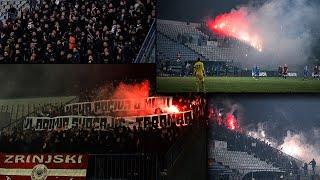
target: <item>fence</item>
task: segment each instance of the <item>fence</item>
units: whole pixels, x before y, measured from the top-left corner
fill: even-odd
[[[138,54],[134,62],[135,63],[145,63],[146,60],[151,53],[152,47],[154,46],[156,30],[156,24],[155,20],[154,20],[146,37]]]
[[[164,163],[163,168],[167,169],[167,170],[171,168],[174,164],[178,157],[180,155],[184,148],[185,142],[190,138],[188,138],[191,134],[192,133],[190,129],[186,129],[186,130],[180,138],[173,144],[165,155],[164,159]]]
[[[135,179],[144,180],[159,180],[161,176],[159,173],[165,169],[169,169],[174,166],[175,162],[185,147],[185,143],[188,139],[192,132],[191,128],[184,131],[183,137],[181,136],[163,157],[161,154],[105,154],[97,155],[99,154],[92,155],[89,161],[89,165],[87,173],[87,179],[91,180],[100,179],[120,179],[137,180]]]
[[[15,128],[22,129],[23,125],[23,121],[27,116],[34,115],[38,112],[37,111],[44,107],[48,105],[52,105],[54,107],[58,107],[78,100],[78,97],[74,96],[69,96],[71,97],[62,97],[62,99],[56,98],[51,99],[49,98],[43,98],[43,102],[39,101],[35,102],[31,101],[28,104],[28,99],[22,99],[21,101],[15,102],[8,104],[0,104],[0,113],[6,113],[10,116],[6,124],[1,124],[0,128],[0,132],[3,129],[10,129]]]
[[[87,179],[90,180],[102,179],[106,180],[111,179],[116,179],[139,180],[159,180],[159,163],[157,154],[107,154],[99,155],[91,155],[89,162],[89,166],[87,172]]]

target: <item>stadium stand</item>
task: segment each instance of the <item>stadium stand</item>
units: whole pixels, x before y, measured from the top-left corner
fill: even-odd
[[[160,51],[158,52],[160,56],[160,60],[169,60],[173,61],[177,60],[177,54],[180,53],[181,58],[180,56],[181,61],[186,61],[195,59],[199,56],[196,53],[189,48],[181,44],[179,44],[170,39],[161,33],[158,33],[157,40],[158,44],[158,47],[157,47]]]
[[[157,37],[157,49],[160,51],[157,51],[158,56],[157,57],[159,67],[163,67],[157,70],[160,75],[161,73],[166,74],[175,74],[180,75],[184,69],[188,69],[186,67],[188,63],[188,60],[192,59],[196,59],[198,56],[196,53],[189,48],[181,44],[179,44],[170,39],[164,35],[158,32]],[[177,55],[179,53],[180,58],[181,59],[177,60]]]
[[[90,154],[89,165],[87,171],[87,179],[137,179],[141,180],[146,179],[158,179],[167,177],[171,168],[175,167],[176,160],[184,150],[186,142],[192,137],[194,139],[192,132],[200,121],[191,121],[188,126],[174,126],[166,127],[150,126],[146,128],[136,127],[129,127],[125,125],[121,125],[116,127],[110,127],[106,130],[88,129],[77,128],[39,131],[35,129],[24,129],[24,121],[26,116],[45,118],[70,115],[63,107],[71,103],[84,102],[99,100],[103,98],[110,98],[111,92],[120,82],[118,82],[102,92],[101,88],[83,90],[78,96],[63,97],[57,98],[36,98],[13,100],[4,100],[2,104],[20,104],[24,103],[29,105],[33,109],[28,111],[24,110],[24,115],[15,122],[8,125],[0,129],[0,153],[34,153],[38,154],[49,153],[73,153]],[[193,118],[198,120],[204,117],[205,100],[199,96],[176,96],[173,100],[174,104],[178,105],[181,109],[194,111]],[[135,82],[137,81],[126,80],[130,82]],[[28,105],[23,106],[28,108]]]
[[[179,39],[178,37],[179,33],[183,33],[183,32],[194,35],[199,35],[199,32],[195,30],[194,24],[188,25],[184,23],[172,21],[162,20],[158,19],[160,20],[157,20],[157,30],[159,35],[157,40],[157,44],[159,44],[158,51],[159,54],[162,55],[163,53],[163,58],[160,56],[160,59],[162,59],[169,58],[169,60],[173,59],[177,59],[177,53],[181,53],[182,58],[180,59],[186,61],[195,60],[195,56],[196,57],[202,56],[201,55],[189,47],[183,44],[184,43],[179,43]],[[170,44],[166,46],[166,43]]]
[[[199,57],[205,64],[207,75],[238,75],[242,73],[239,72],[239,62],[244,59],[252,48],[237,40],[216,35],[212,32],[208,32],[206,28],[203,27],[203,24],[197,23],[192,23],[158,19],[157,22],[157,58],[159,66],[158,65],[157,72],[159,76],[187,76],[192,74],[192,63]]]
[[[267,164],[267,162],[261,160],[245,152],[237,151],[231,151],[220,149],[214,149],[211,156],[209,154],[209,157],[213,156],[216,161],[221,162],[225,165],[232,169],[236,169],[240,171],[244,171],[241,173],[245,174],[252,171],[264,171],[279,172],[283,172],[278,168],[274,167],[270,164]]]
[[[14,17],[17,15],[20,15],[21,11],[24,9],[28,8],[29,4],[28,6],[27,0],[1,0],[0,3],[0,21],[4,21]],[[12,10],[13,7],[16,12],[13,12],[12,13],[13,8]]]
[[[302,168],[304,162],[284,153],[281,151],[258,139],[253,138],[235,130],[231,130],[223,125],[218,125],[217,123],[213,123],[210,127],[209,143],[208,148],[209,172],[213,175],[224,177],[229,177],[232,179],[242,178],[240,179],[251,179],[251,175],[259,178],[257,179],[298,179],[296,178],[305,179],[312,178],[312,173],[306,174]],[[218,168],[214,168],[214,164],[219,164]]]
[[[251,68],[253,68],[252,59],[277,59],[276,55],[272,55],[259,51],[238,39],[218,34],[209,29],[205,22],[199,23],[184,22],[169,20],[157,19],[157,30],[158,34],[157,43],[157,58],[159,66],[157,66],[157,74],[160,76],[190,76],[190,65],[199,57],[205,64],[206,72],[208,76],[252,76]],[[279,64],[276,64],[276,60],[269,65],[257,62],[263,72],[269,77],[277,77],[277,68]],[[303,77],[301,64],[290,64],[290,77]],[[309,67],[312,67],[319,62],[308,64]],[[189,70],[187,67],[187,62],[188,64]]]
[[[200,56],[206,61],[219,61],[228,62],[237,61],[244,57],[246,53],[245,48],[242,48],[242,44],[235,40],[231,44],[227,46],[222,44],[227,44],[226,41],[232,41],[229,39],[227,40],[223,38],[219,37],[214,37],[215,41],[212,45],[207,45],[207,41],[213,38],[201,31],[201,24],[164,20],[158,20],[157,30],[163,34],[168,36],[168,37],[176,42],[176,44],[181,44],[193,50],[196,56]],[[190,57],[189,61],[196,60],[192,57]],[[161,48],[158,50],[162,52]],[[165,52],[166,48],[162,51]],[[163,39],[159,39],[160,42]],[[182,50],[180,53],[184,53]]]
[[[10,132],[4,131],[2,134],[0,151],[7,153],[64,153],[68,152],[100,154],[115,153],[165,153],[172,144],[183,134],[184,128],[172,127],[168,128],[156,129],[149,128],[145,130],[141,128],[135,128],[131,129],[127,127],[122,126],[106,131],[89,131],[81,129],[76,129],[60,131],[54,131],[50,132],[44,131],[39,132],[33,131],[8,131]]]
[[[59,0],[55,1],[43,0],[37,2],[30,0],[29,5],[25,5],[25,1],[13,1],[15,11],[14,15],[7,15],[10,10],[3,9],[2,21],[0,25],[0,62],[5,63],[122,63],[145,62],[144,58],[149,58],[152,51],[155,37],[154,34],[155,0],[119,1],[82,1],[78,0],[72,1]]]

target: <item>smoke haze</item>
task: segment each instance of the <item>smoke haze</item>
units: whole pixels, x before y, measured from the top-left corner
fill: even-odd
[[[260,53],[252,51],[248,55],[248,62],[242,62],[251,65],[256,63],[262,65],[274,66],[286,64],[293,66],[306,64],[309,57],[312,57],[312,47],[319,36],[320,25],[318,17],[320,12],[320,7],[319,2],[307,0],[270,0],[259,7],[248,5],[242,6],[232,10],[229,14],[234,14],[238,12],[241,12],[246,15],[250,25],[250,33],[255,32],[254,34],[258,34],[262,41],[263,51]]]
[[[319,137],[313,137],[309,136],[304,133],[293,133],[289,131],[288,130],[287,135],[283,140],[283,142],[278,148],[280,149],[287,154],[302,160],[305,162],[309,162],[314,158],[318,165],[320,162],[320,149],[319,134],[312,134]],[[311,138],[317,141],[311,142],[310,142],[309,138]],[[315,133],[319,131],[318,130],[314,130],[311,132]]]

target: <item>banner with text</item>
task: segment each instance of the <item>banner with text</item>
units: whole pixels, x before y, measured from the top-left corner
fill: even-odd
[[[101,115],[113,112],[126,111],[136,111],[148,109],[155,109],[161,107],[170,107],[172,104],[172,97],[147,97],[149,98],[135,99],[119,99],[94,101],[90,102],[86,102],[74,103],[65,105],[65,112],[69,114],[76,115],[90,115],[94,114],[97,115]]]
[[[61,129],[65,130],[75,128],[89,129],[102,130],[107,130],[110,128],[118,127],[120,125],[132,128],[133,126],[145,128],[149,126],[154,126],[159,128],[166,127],[170,127],[173,123],[179,126],[188,125],[193,118],[193,111],[183,111],[185,112],[173,113],[174,114],[167,113],[150,115],[142,116],[120,117],[102,116],[60,116],[51,118],[49,117],[28,117],[24,119],[23,126],[23,130],[34,129],[38,131],[45,130],[56,130]]]
[[[71,180],[69,179],[78,180],[85,180],[87,171],[88,163],[89,156],[81,154],[0,154],[0,179],[9,180],[57,180],[55,179],[64,180]]]

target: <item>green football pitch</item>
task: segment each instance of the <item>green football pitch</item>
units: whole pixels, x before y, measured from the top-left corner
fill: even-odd
[[[259,79],[255,79],[251,77],[205,77],[206,92],[226,93],[239,93],[243,92],[258,93],[272,93],[305,92],[320,92],[320,80],[312,79],[312,78],[305,80],[301,78],[288,78],[286,79],[274,77],[263,77]],[[194,77],[157,77],[157,88],[158,92],[168,92],[172,93],[177,92],[196,92],[196,81]]]

